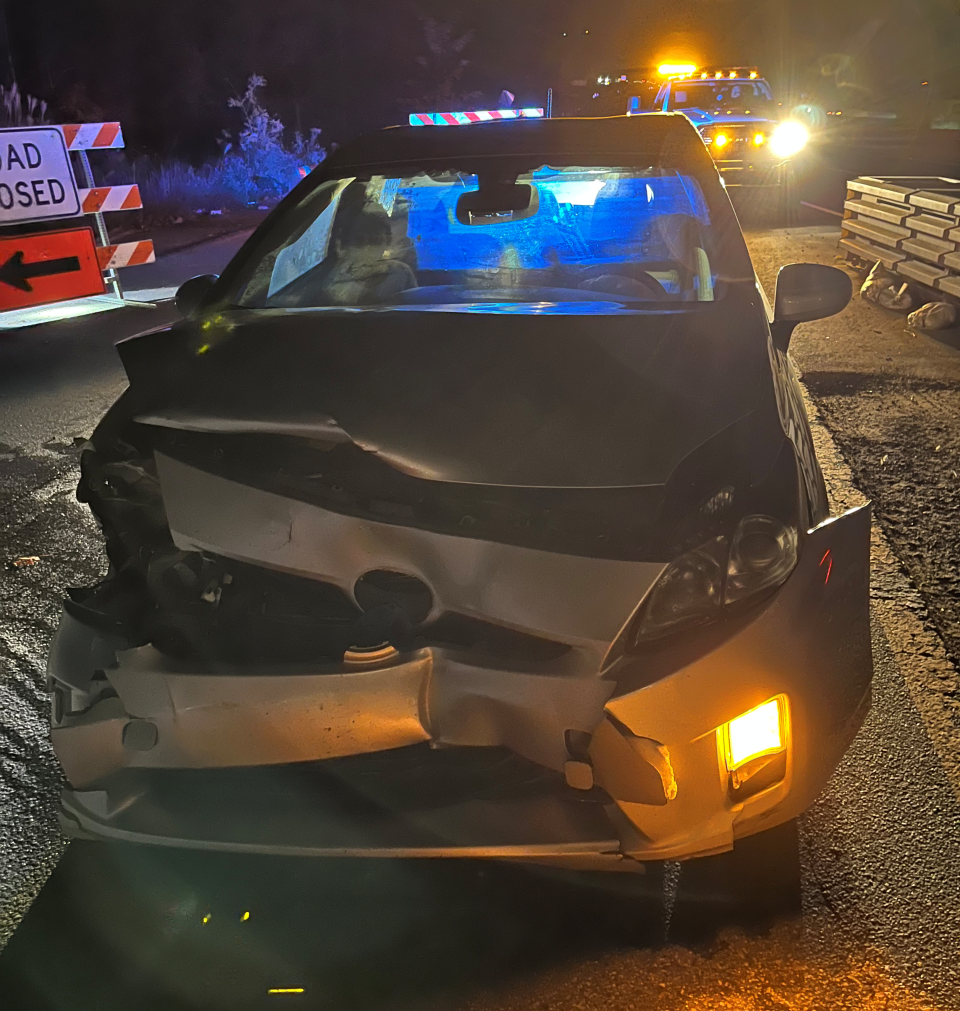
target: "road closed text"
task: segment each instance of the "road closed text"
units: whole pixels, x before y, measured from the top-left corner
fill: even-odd
[[[11,184],[5,181],[0,182],[0,208],[7,210],[12,209],[15,203],[21,208],[56,206],[66,203],[67,191],[59,178],[40,178],[27,179],[22,178]],[[42,169],[43,160],[40,150],[36,144],[26,141],[21,144],[7,143],[5,151],[0,150],[2,165],[1,172],[10,168],[22,171]]]
[[[79,199],[68,156],[61,133],[54,128],[26,128],[0,131],[0,222],[26,221],[73,216],[80,213]]]

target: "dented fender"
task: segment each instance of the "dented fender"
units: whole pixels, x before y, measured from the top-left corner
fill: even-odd
[[[607,787],[624,813],[644,836],[643,856],[671,859],[732,848],[734,839],[782,823],[804,811],[818,795],[857,732],[868,710],[872,665],[869,618],[869,592],[871,508],[868,504],[822,523],[807,534],[798,565],[782,587],[758,610],[755,618],[711,650],[667,676],[644,684],[644,658],[622,659],[611,673],[619,685],[605,707],[606,717],[593,741],[596,780]],[[789,735],[785,774],[780,782],[743,801],[732,796],[717,733],[724,724],[775,696],[786,696],[789,713]],[[656,787],[649,764],[626,764],[631,739],[647,739],[667,750],[676,781],[676,798],[665,803],[644,800],[644,792]]]

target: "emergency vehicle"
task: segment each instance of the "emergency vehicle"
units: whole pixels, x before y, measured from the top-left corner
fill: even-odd
[[[809,134],[804,124],[780,117],[780,107],[774,98],[771,87],[755,67],[695,68],[690,66],[674,68],[663,65],[661,75],[665,78],[650,109],[644,108],[640,95],[628,98],[627,116],[649,112],[682,112],[695,126],[710,151],[727,187],[780,187],[791,177],[787,166],[807,145]]]

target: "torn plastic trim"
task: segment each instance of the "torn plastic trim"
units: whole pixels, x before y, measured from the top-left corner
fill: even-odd
[[[333,419],[325,415],[304,419],[294,419],[263,416],[259,417],[227,416],[186,409],[170,408],[169,409],[143,413],[134,417],[134,421],[141,424],[180,431],[230,435],[241,434],[259,434],[284,435],[334,444],[355,442]],[[365,446],[361,447],[373,451],[373,447]]]
[[[117,667],[117,652],[133,645],[124,638],[103,633],[78,620],[65,610],[62,614],[59,626],[51,644],[46,663],[46,682],[49,689],[56,681],[80,693],[87,692],[91,682],[98,673]]]
[[[593,734],[589,752],[594,768],[594,777],[598,785],[608,792],[615,800],[637,804],[663,806],[676,799],[678,792],[678,784],[668,749],[658,741],[636,735],[608,713]]]

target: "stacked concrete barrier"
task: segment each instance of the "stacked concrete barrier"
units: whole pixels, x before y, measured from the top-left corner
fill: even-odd
[[[879,261],[909,281],[920,283],[937,292],[960,299],[960,180],[944,177],[878,177],[862,176],[848,182],[840,244],[849,259],[872,263]]]

